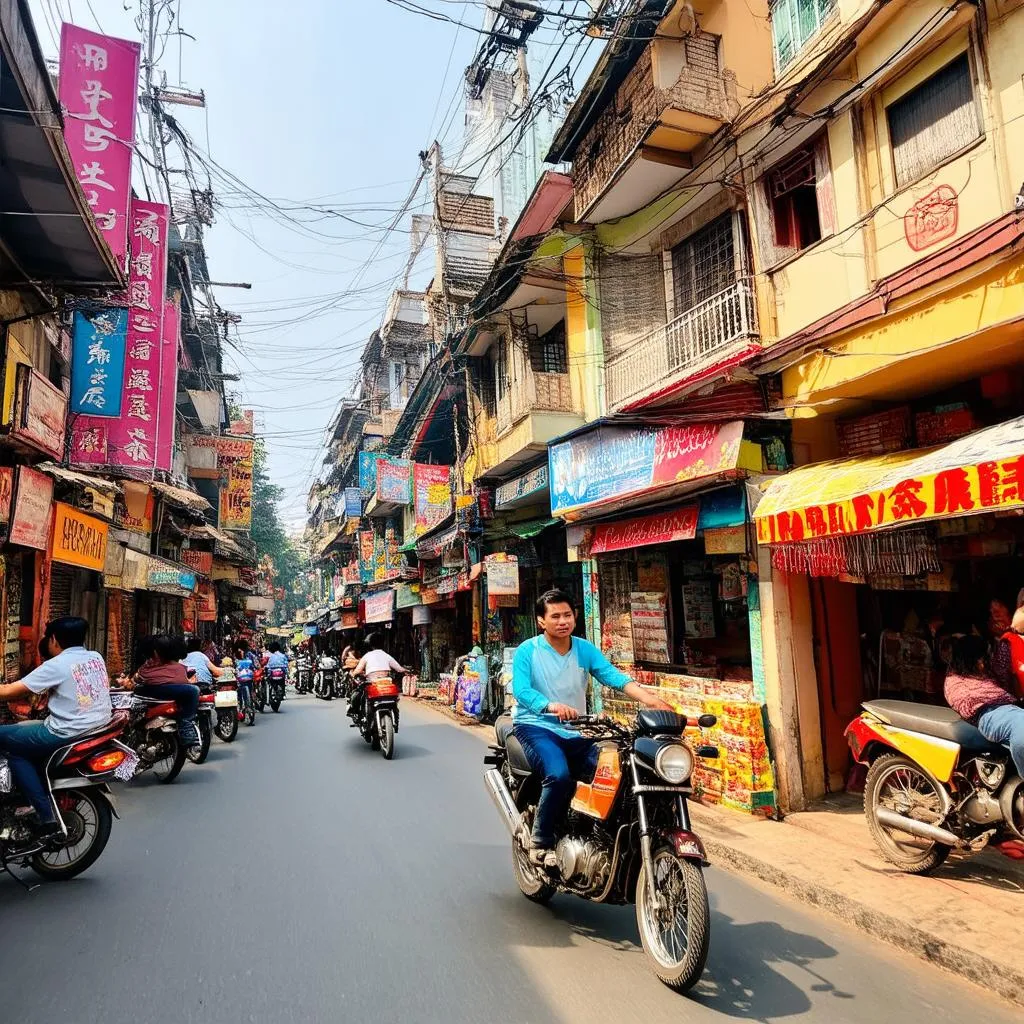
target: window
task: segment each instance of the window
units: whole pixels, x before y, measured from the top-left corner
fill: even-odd
[[[496,397],[500,400],[510,388],[510,382],[508,378],[508,364],[505,337],[499,337],[494,349],[494,376]]]
[[[793,155],[769,174],[767,183],[776,247],[801,250],[820,240],[822,236],[817,197],[815,164],[813,151],[805,149]]]
[[[792,62],[809,39],[817,33],[834,8],[837,0],[776,0],[770,4],[770,12],[776,73],[780,72]]]
[[[969,61],[966,52],[888,107],[886,111],[897,185],[901,186],[915,180],[981,136],[981,126],[974,98]]]
[[[406,368],[404,363],[400,361],[391,361],[389,368],[389,397],[391,408],[396,408],[402,401],[405,396],[403,386],[406,374]]]
[[[479,395],[481,403],[486,414],[492,418],[496,416],[497,408],[495,384],[496,380],[495,370],[491,360],[488,356],[483,356],[480,361],[478,369],[480,382]]]
[[[535,339],[531,339],[529,347],[531,368],[534,372],[551,373],[567,373],[566,331],[564,321],[560,321],[543,335]]]
[[[736,278],[736,255],[733,231],[733,214],[726,213],[691,235],[672,250],[672,274],[674,298],[674,314],[678,316],[733,285]]]

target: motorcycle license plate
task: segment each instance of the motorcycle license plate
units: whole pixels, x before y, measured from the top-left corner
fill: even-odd
[[[234,707],[238,705],[237,691],[218,691],[215,696],[215,706],[219,708]]]

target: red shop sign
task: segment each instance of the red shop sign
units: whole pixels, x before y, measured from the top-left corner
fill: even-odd
[[[591,553],[596,554],[630,549],[635,547],[693,539],[696,535],[699,507],[695,505],[690,505],[672,511],[609,524],[601,524],[595,527]]]

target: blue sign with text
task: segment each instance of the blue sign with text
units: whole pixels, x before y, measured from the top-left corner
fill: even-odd
[[[74,414],[86,414],[103,417],[119,417],[121,412],[127,343],[128,309],[109,308],[100,310],[75,312],[73,326],[71,389],[68,410]]]

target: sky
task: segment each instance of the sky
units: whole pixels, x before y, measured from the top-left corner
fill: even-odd
[[[214,180],[215,222],[205,235],[212,280],[252,283],[252,290],[216,288],[219,305],[243,318],[230,335],[226,369],[242,376],[227,389],[255,411],[259,430],[266,438],[271,480],[286,490],[280,511],[289,528],[304,524],[307,492],[322,463],[325,430],[340,399],[350,394],[361,347],[382,318],[388,295],[398,285],[408,254],[410,213],[427,211],[425,187],[393,233],[386,233],[420,172],[418,153],[439,137],[448,160],[458,152],[463,135],[463,70],[470,63],[480,38],[472,29],[432,20],[382,0],[294,0],[287,5],[257,0],[171,0],[183,35],[171,37],[159,62],[169,85],[205,91],[207,109],[171,108],[197,146],[234,177],[288,211],[269,216],[242,188]],[[125,38],[141,39],[135,20],[141,0],[29,0],[44,55],[56,58],[61,20]],[[482,24],[482,3],[448,1],[434,6],[470,25]],[[429,258],[421,268],[410,284],[423,288],[429,279]],[[330,208],[337,213],[293,210],[308,203]],[[132,181],[139,190],[142,165],[137,163]]]

